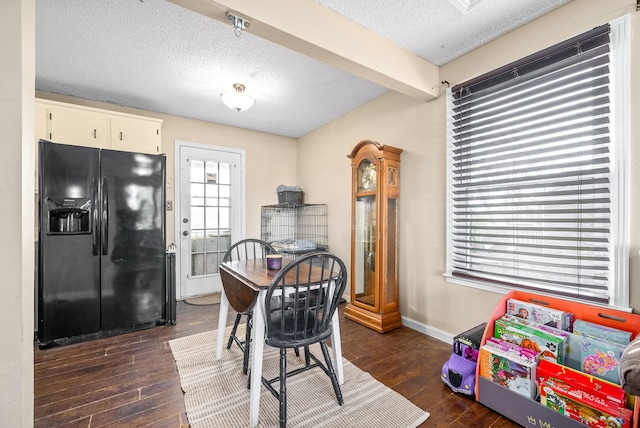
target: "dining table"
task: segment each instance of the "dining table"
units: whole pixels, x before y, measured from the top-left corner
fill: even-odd
[[[219,267],[221,276],[223,280],[218,324],[216,350],[216,359],[221,361],[223,348],[225,341],[225,331],[229,306],[239,313],[246,313],[253,310],[253,324],[251,332],[251,341],[250,386],[250,424],[252,428],[257,426],[259,410],[264,346],[265,326],[265,301],[266,291],[279,270],[267,268],[267,258],[259,258],[225,262],[221,263]],[[331,346],[333,359],[339,384],[343,385],[344,377],[340,335],[338,310],[334,312],[332,320]],[[282,269],[294,260],[282,258]],[[317,275],[320,276],[321,266],[311,266],[312,274],[315,274],[314,270],[318,270]]]

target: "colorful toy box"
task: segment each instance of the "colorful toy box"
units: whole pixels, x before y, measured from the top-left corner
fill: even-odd
[[[478,369],[476,399],[482,404],[494,410],[520,425],[530,427],[584,428],[584,424],[559,413],[523,395],[516,393],[492,381],[481,376]],[[632,337],[640,332],[640,315],[585,303],[577,303],[570,300],[522,291],[512,291],[507,294],[496,306],[489,318],[483,341],[494,335],[495,321],[505,315],[507,308],[507,300],[512,299],[528,302],[572,313],[575,319],[581,319],[632,332]],[[634,420],[640,417],[640,413],[636,410],[634,414]],[[577,348],[580,353],[581,344]]]

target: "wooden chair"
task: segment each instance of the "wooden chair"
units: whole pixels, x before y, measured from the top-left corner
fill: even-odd
[[[247,374],[249,357],[253,304],[251,299],[244,299],[247,303],[234,308],[238,313],[235,319],[227,345],[227,349],[230,349],[234,341],[243,352],[243,374]],[[269,244],[263,240],[249,238],[236,242],[228,249],[223,258],[223,262],[253,259],[264,258],[269,254],[275,254],[276,250]],[[244,341],[236,336],[237,329],[243,315],[246,316],[246,329]],[[221,270],[221,278],[224,287],[225,281],[232,281],[234,278],[229,278],[223,275]]]
[[[321,368],[330,377],[339,405],[344,403],[338,380],[327,349],[326,340],[332,333],[332,320],[345,289],[347,280],[347,272],[344,263],[336,256],[327,252],[315,252],[303,256],[283,267],[275,277],[267,290],[265,298],[265,344],[280,349],[280,372],[278,377],[271,379],[262,378],[262,383],[279,401],[279,415],[280,427],[285,427],[287,418],[286,397],[286,378],[317,367]],[[305,366],[287,373],[287,349],[303,347],[305,352]],[[319,342],[324,358],[324,363],[310,352],[309,346]],[[274,306],[272,296],[287,296],[294,304]],[[273,386],[275,382],[279,382],[279,392]]]

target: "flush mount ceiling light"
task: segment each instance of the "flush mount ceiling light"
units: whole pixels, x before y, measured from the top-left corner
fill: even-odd
[[[231,109],[240,112],[249,109],[255,103],[255,99],[249,95],[244,92],[245,86],[236,82],[233,86],[235,91],[226,92],[220,95],[222,101],[225,105]]]

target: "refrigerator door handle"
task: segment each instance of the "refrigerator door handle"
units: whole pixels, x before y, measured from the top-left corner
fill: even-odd
[[[92,239],[93,255],[98,257],[99,253],[99,209],[98,203],[99,187],[99,183],[98,179],[94,177],[93,179],[92,200],[92,220],[93,224],[92,231]]]
[[[108,255],[108,207],[108,182],[107,178],[103,178],[102,183],[102,213],[101,217],[102,231],[101,237],[102,247],[102,255]]]

